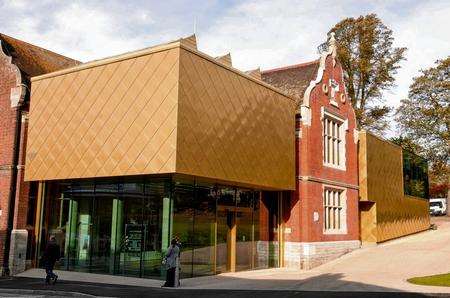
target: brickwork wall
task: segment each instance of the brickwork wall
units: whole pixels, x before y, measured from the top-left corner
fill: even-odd
[[[22,83],[22,76],[19,70],[15,65],[11,63],[11,57],[5,55],[0,46],[0,211],[0,267],[3,261],[8,224],[9,210],[9,201],[13,180],[14,147],[16,130],[20,125],[21,131],[19,147],[18,174],[16,185],[15,204],[13,230],[32,230],[33,226],[27,226],[27,219],[29,210],[29,183],[24,183],[23,177],[25,158],[25,149],[27,134],[27,112],[22,112],[23,110],[27,110],[29,106],[19,106],[19,101],[23,98],[22,95],[23,90],[20,84]],[[13,256],[18,247],[27,247],[27,241],[24,243],[12,243],[13,251]],[[17,116],[18,109],[21,109],[22,118]],[[20,258],[25,258],[25,253],[19,253]],[[15,266],[15,260],[13,257],[13,265],[10,258],[10,265]],[[20,239],[16,237],[15,240],[20,242]],[[22,268],[20,263],[18,268]]]
[[[301,153],[306,161],[299,170],[301,175],[308,175],[355,185],[358,185],[357,156],[357,145],[354,138],[354,130],[356,126],[356,121],[353,109],[349,100],[346,100],[344,104],[339,99],[345,88],[342,79],[342,70],[338,61],[334,68],[332,56],[328,56],[326,63],[326,68],[321,83],[317,84],[312,93],[310,98],[311,116],[311,126],[302,125],[302,131],[309,131],[307,140],[302,138],[303,144]],[[323,140],[321,112],[322,107],[334,112],[344,119],[348,119],[348,128],[346,132],[346,169],[345,171],[323,166]],[[336,100],[338,107],[330,104],[330,100],[326,94],[322,91],[322,84],[328,84],[329,78],[333,78],[339,85],[339,92],[336,93]]]
[[[326,67],[321,82],[317,84],[310,95],[311,125],[301,124],[301,138],[297,138],[297,153],[296,168],[297,176],[307,176],[357,186],[358,182],[357,157],[357,146],[354,133],[356,122],[353,109],[348,99],[344,104],[340,100],[340,96],[344,90],[344,84],[342,78],[342,70],[338,61],[333,68],[333,59],[331,55],[326,59]],[[323,183],[312,181],[304,181],[300,179],[296,190],[293,194],[291,204],[291,215],[285,225],[291,228],[291,234],[286,235],[286,241],[300,241],[304,242],[321,241],[359,240],[358,203],[358,189],[346,188],[347,200],[347,235],[324,235],[323,230]],[[346,170],[341,170],[328,167],[323,165],[323,131],[321,114],[322,106],[333,112],[348,120],[348,128],[345,134],[346,146]],[[322,84],[327,83],[331,77],[339,84],[339,90],[336,94],[336,101],[339,107],[331,106],[329,96],[322,91]],[[315,222],[313,218],[314,211],[319,213],[319,220]]]
[[[11,108],[11,89],[17,86],[17,70],[10,63],[9,57],[5,56],[0,47],[0,208],[1,212],[0,219],[0,264],[2,264],[8,218],[8,212],[9,206],[8,202],[10,194],[12,169],[11,165],[13,161],[13,152],[16,122],[16,108]]]
[[[290,204],[291,212],[285,223],[285,227],[290,228],[290,233],[285,235],[285,266],[308,269],[331,260],[359,247],[359,225],[358,202],[358,170],[357,141],[355,137],[356,118],[352,107],[348,99],[344,103],[340,101],[341,95],[345,89],[342,77],[342,69],[338,61],[333,67],[333,59],[330,54],[325,61],[326,67],[321,82],[316,85],[311,92],[309,105],[310,109],[311,121],[310,126],[305,119],[299,123],[301,130],[300,137],[296,141],[296,172],[298,177],[297,190],[293,192]],[[345,133],[345,147],[346,157],[345,170],[335,169],[323,165],[323,136],[322,111],[323,107],[342,118],[348,120],[348,128]],[[354,187],[342,187],[346,192],[346,221],[347,229],[346,233],[336,234],[324,234],[323,199],[323,188],[325,184],[323,180],[330,181],[343,185],[350,185]],[[338,108],[331,104],[329,96],[323,92],[322,85],[327,84],[332,77],[339,85],[339,90],[335,96]],[[315,211],[319,216],[318,221],[313,220]],[[301,177],[310,177],[314,180],[306,180]],[[304,243],[309,243],[307,249]],[[314,242],[318,245],[310,245]]]
[[[28,127],[28,118],[27,113],[23,113],[21,119],[21,124],[20,148],[18,164],[18,172],[16,195],[16,201],[14,214],[14,218],[13,229],[33,229],[27,226],[27,218],[29,206],[29,200],[30,182],[24,182],[25,158],[25,151],[27,139]]]

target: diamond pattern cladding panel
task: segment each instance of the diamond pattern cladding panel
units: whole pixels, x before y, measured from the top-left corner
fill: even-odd
[[[196,53],[182,49],[180,55],[179,113],[178,128],[177,172],[233,182],[238,182],[263,187],[281,189],[295,189],[295,170],[294,123],[295,119],[294,104],[290,98],[204,58]]]
[[[404,195],[403,186],[403,179],[402,150],[400,147],[378,138],[364,131],[359,134],[359,162],[360,190],[361,200],[367,200],[375,202],[376,206],[376,217],[374,220],[376,223],[376,233],[377,242],[384,241],[427,229],[430,223],[430,220],[427,200]]]
[[[178,85],[179,47],[108,63],[99,63],[87,68],[33,81],[28,144],[27,151],[26,180],[43,180],[175,172],[176,126],[178,106]]]

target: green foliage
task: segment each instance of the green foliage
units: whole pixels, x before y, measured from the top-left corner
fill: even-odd
[[[431,162],[431,175],[433,183],[448,183],[450,160],[450,134],[449,134],[450,122],[450,56],[445,59],[436,61],[436,66],[421,71],[421,75],[415,78],[413,84],[410,86],[408,98],[401,101],[401,104],[396,112],[397,121],[402,134],[413,140],[421,146],[426,156]]]
[[[403,149],[418,155],[422,155],[423,157],[424,152],[423,148],[419,145],[412,139],[408,137],[400,136],[398,137],[394,137],[390,139],[390,141],[402,147]]]
[[[425,197],[425,183],[424,181],[416,180],[411,180],[410,184],[410,188],[411,196],[422,197],[422,198]]]
[[[382,91],[391,88],[394,84],[395,79],[394,77],[399,67],[399,62],[404,59],[406,48],[399,48],[393,47],[393,42],[392,31],[386,26],[382,22],[375,14],[364,15],[357,18],[346,18],[337,24],[329,32],[335,32],[335,36],[338,48],[337,53],[338,58],[342,65],[344,73],[347,92],[355,111],[358,124],[358,128],[368,129],[377,133],[381,133],[388,125],[386,117],[391,110],[388,106],[384,105],[385,101],[382,97]]]

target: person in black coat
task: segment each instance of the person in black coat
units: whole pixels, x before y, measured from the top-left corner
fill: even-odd
[[[57,275],[53,273],[53,269],[56,262],[56,261],[60,259],[60,248],[56,241],[56,239],[54,235],[50,236],[50,237],[43,254],[42,260],[46,273],[46,278],[45,280],[46,284],[50,284],[50,281],[53,280],[53,284],[56,283],[58,277]]]

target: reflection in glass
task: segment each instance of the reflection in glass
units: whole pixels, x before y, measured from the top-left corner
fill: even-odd
[[[162,247],[163,218],[170,210],[163,210],[163,203],[168,197],[168,193],[166,193],[168,187],[167,182],[158,180],[156,181],[150,181],[146,183],[144,192],[145,194],[143,210],[143,225],[145,230],[142,258],[142,265],[143,271],[142,275],[152,277],[165,275],[161,271]],[[170,219],[166,216],[165,221]],[[165,230],[166,234],[169,231]]]
[[[269,248],[268,254],[269,262],[269,267],[278,267],[279,261],[279,244],[278,240],[279,216],[279,210],[278,206],[279,202],[278,197],[278,193],[274,192],[263,192],[263,203],[267,209],[268,234]]]
[[[193,182],[191,184],[176,182],[173,191],[173,220],[172,237],[176,237],[181,244],[181,254],[180,258],[181,270],[181,277],[183,278],[192,276],[192,261],[194,244],[193,233],[193,217],[194,213],[193,204],[194,191]]]
[[[235,203],[236,205],[235,196],[235,189],[227,188],[222,188],[217,191],[217,226],[216,259],[216,273],[228,272],[230,269],[228,249],[229,250],[228,244],[229,245],[231,241],[230,237],[232,236],[231,230],[235,225]]]
[[[407,150],[403,150],[403,170],[404,192],[407,195],[428,199],[429,195],[428,165],[428,160]]]
[[[253,229],[254,233],[253,250],[253,268],[256,269],[269,268],[269,242],[268,219],[268,213],[266,205],[261,201],[261,193],[257,191],[254,195],[253,214]]]
[[[146,230],[142,220],[143,218],[143,185],[139,183],[126,183],[122,184],[119,184],[119,190],[121,190],[121,197],[123,201],[123,222],[122,237],[117,237],[120,239],[119,252],[119,274],[130,276],[139,276],[141,271],[141,248],[142,244],[145,240],[144,238]]]
[[[193,269],[193,276],[209,275],[214,274],[215,254],[215,218],[216,200],[211,187],[203,186],[197,186],[196,190],[196,194],[194,202],[194,207],[195,211],[194,216],[194,230]]]
[[[253,251],[252,252],[253,234],[252,215],[253,195],[253,191],[238,191],[236,198],[236,225],[237,229],[236,238],[236,270],[238,271],[251,269],[252,265]]]
[[[98,273],[157,278],[165,278],[165,268],[160,263],[172,237],[177,237],[181,244],[181,270],[182,278],[207,275],[229,271],[235,263],[235,270],[244,270],[278,265],[278,197],[276,192],[261,192],[221,186],[197,181],[193,178],[181,180],[168,177],[158,178],[141,176],[104,179],[89,179],[46,182],[46,193],[40,250],[41,254],[49,235],[55,235],[61,248],[62,261],[61,269]]]
[[[91,263],[91,243],[92,239],[91,234],[91,230],[93,214],[93,202],[94,184],[90,182],[74,182],[71,186],[71,191],[69,205],[68,225],[67,232],[70,237],[65,237],[69,239],[67,248],[68,262],[68,268],[72,270],[83,271],[89,271]]]
[[[90,271],[94,273],[109,273],[111,262],[110,258],[111,256],[110,246],[111,248],[111,234],[113,201],[117,198],[117,185],[108,183],[98,183],[95,186],[94,215],[91,226],[92,228],[92,242]]]

